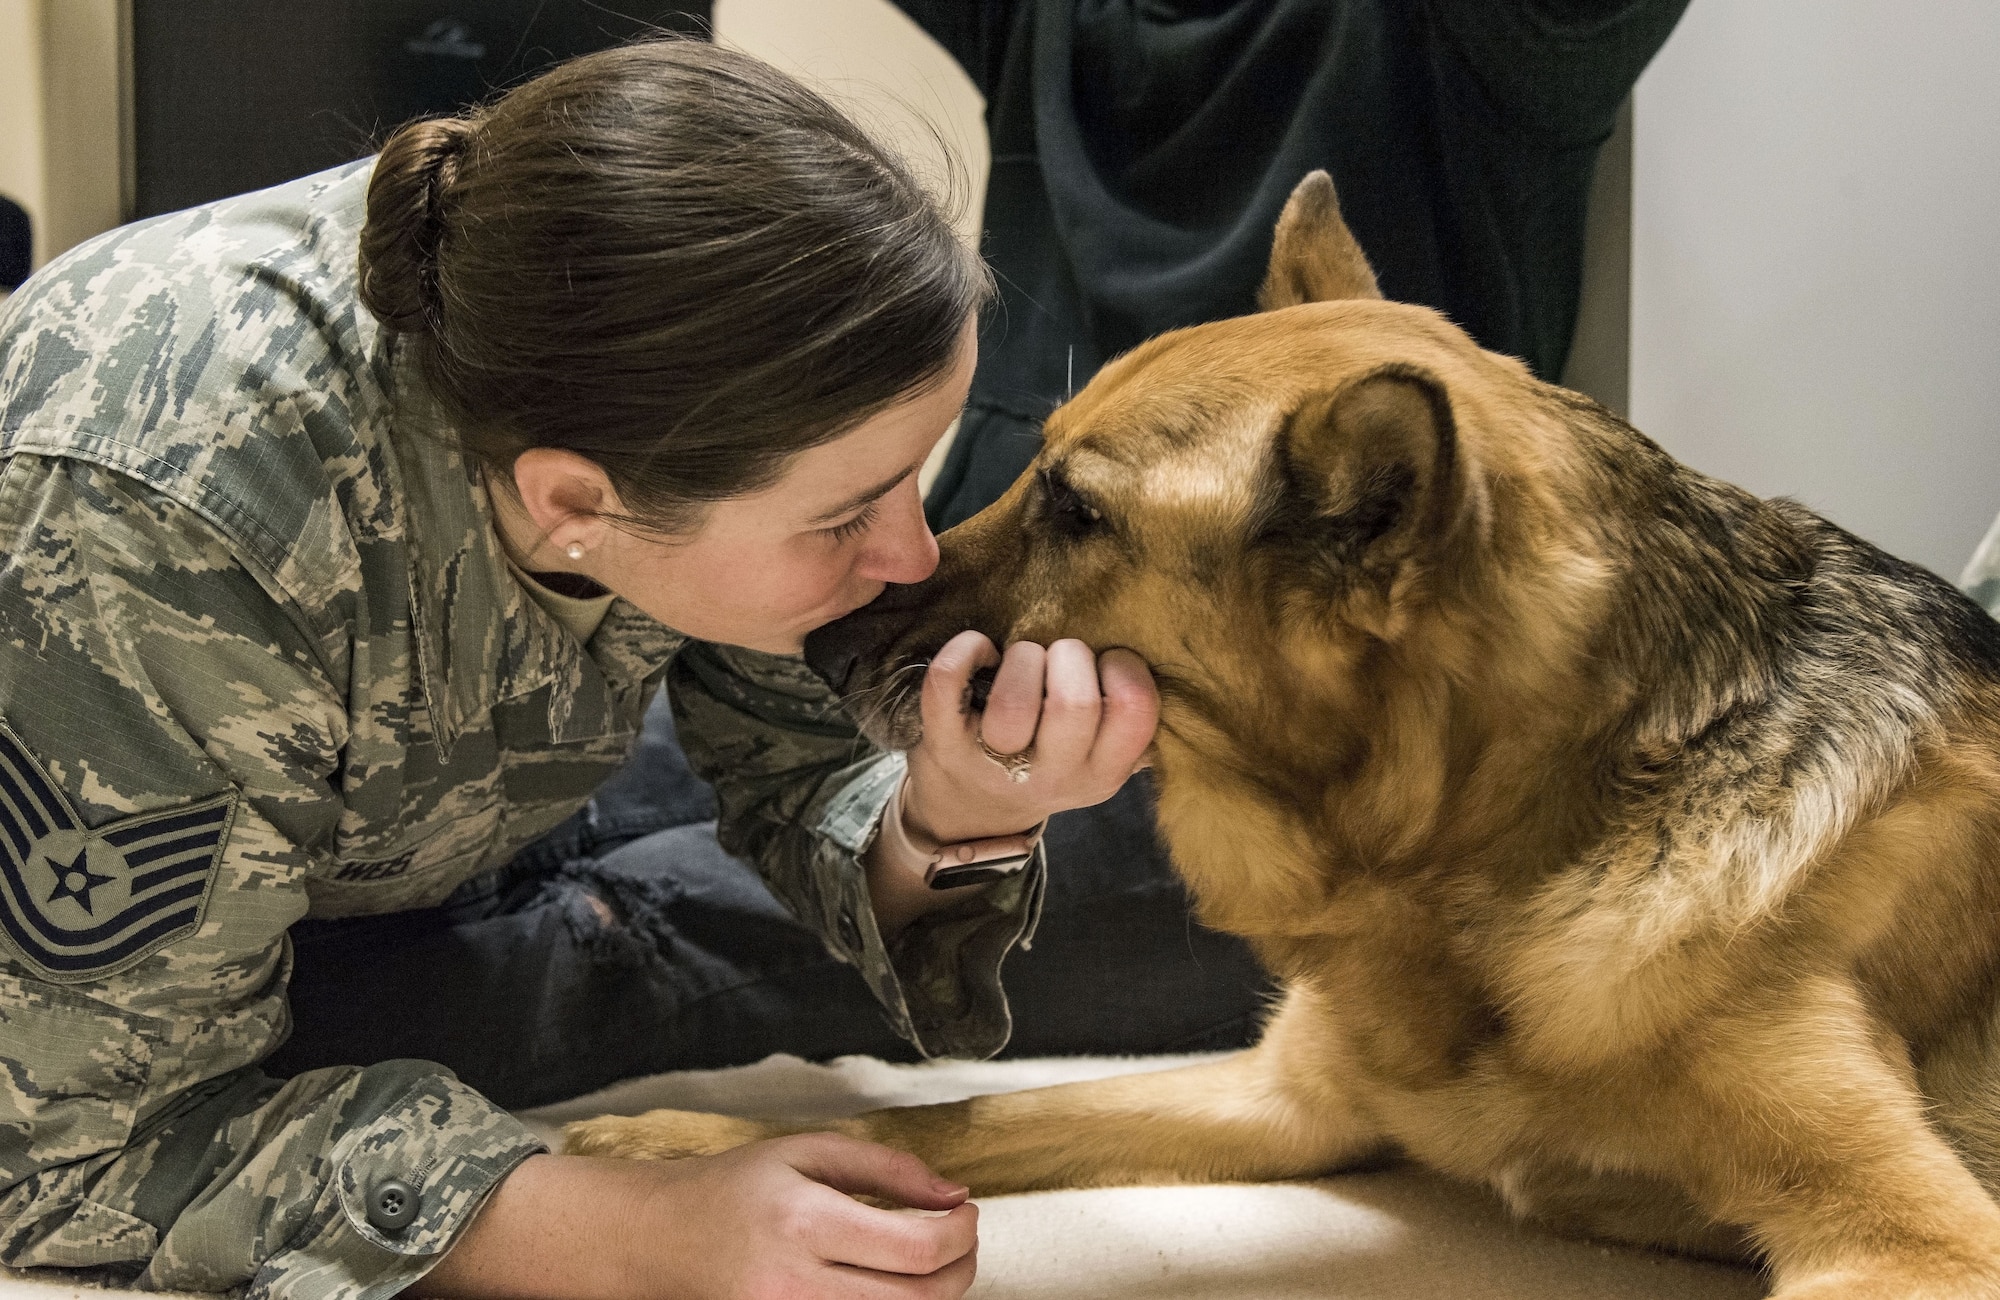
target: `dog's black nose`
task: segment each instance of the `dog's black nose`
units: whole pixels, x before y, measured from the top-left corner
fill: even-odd
[[[826,682],[836,694],[844,694],[860,657],[860,643],[852,627],[857,615],[851,614],[808,633],[804,643],[804,658],[809,668]]]
[[[903,633],[908,631],[925,606],[926,596],[921,584],[887,586],[873,602],[808,634],[803,645],[807,665],[839,694],[846,694],[862,685],[866,667],[885,654]]]

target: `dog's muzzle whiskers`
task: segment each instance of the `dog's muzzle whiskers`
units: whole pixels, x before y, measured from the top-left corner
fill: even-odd
[[[876,684],[846,693],[839,698],[841,708],[864,725],[877,719],[891,719],[897,714],[912,691],[920,689],[923,677],[929,666],[929,659],[908,662],[889,672]]]

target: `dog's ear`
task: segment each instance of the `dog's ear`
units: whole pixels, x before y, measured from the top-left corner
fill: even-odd
[[[1261,310],[1273,310],[1303,303],[1347,299],[1378,299],[1382,297],[1372,268],[1341,215],[1334,185],[1325,170],[1315,170],[1300,181],[1287,201],[1276,228],[1271,259],[1257,300]]]
[[[1421,367],[1396,362],[1358,376],[1330,392],[1309,395],[1290,417],[1276,442],[1276,493],[1264,533],[1285,543],[1330,585],[1349,589],[1358,579],[1375,586],[1392,579],[1405,560],[1446,540],[1464,495],[1452,409],[1443,383]]]

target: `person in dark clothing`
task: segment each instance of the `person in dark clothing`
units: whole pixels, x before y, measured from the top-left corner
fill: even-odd
[[[966,68],[987,98],[993,153],[983,251],[999,277],[1001,308],[989,314],[962,427],[926,508],[935,529],[963,520],[1000,495],[1034,455],[1043,417],[1110,357],[1158,331],[1249,311],[1283,199],[1306,171],[1326,167],[1388,296],[1441,308],[1490,348],[1520,355],[1545,379],[1560,373],[1576,318],[1585,204],[1597,150],[1639,73],[1670,32],[1687,0],[899,0]],[[713,837],[714,799],[682,758],[663,699],[628,765],[570,822],[436,910],[297,926],[292,999],[300,1028],[269,1065],[276,1074],[389,1055],[438,1059],[502,1105],[533,1105],[650,1071],[742,1064],[781,1050],[817,1058],[856,1052],[913,1060],[857,974],[834,960]],[[1198,926],[1152,828],[1150,788],[1143,772],[1112,802],[1050,819],[1048,893],[1033,944],[1006,960],[1014,1055],[1185,1051],[1245,1045],[1256,1036],[1267,984],[1243,944]]]
[[[1347,222],[1375,266],[1385,297],[1439,308],[1489,349],[1521,357],[1544,380],[1560,376],[1576,321],[1586,202],[1598,152],[1638,76],[1674,28],[1685,0],[930,0],[896,2],[957,58],[987,98],[993,161],[985,207],[985,255],[1000,279],[1001,308],[989,316],[968,409],[928,504],[934,529],[949,528],[999,496],[1034,455],[1042,418],[1112,356],[1161,331],[1251,311],[1277,217],[1293,185],[1316,167],[1332,174]]]

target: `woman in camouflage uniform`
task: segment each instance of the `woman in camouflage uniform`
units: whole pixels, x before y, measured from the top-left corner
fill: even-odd
[[[1001,657],[969,633],[933,667],[924,745],[907,756],[869,752],[795,657],[805,633],[934,565],[915,474],[965,398],[986,274],[906,172],[823,102],[760,64],[695,43],[612,50],[565,66],[471,116],[405,127],[375,160],[113,232],[61,258],[7,305],[0,338],[0,1263],[93,1271],[153,1288],[299,1296],[732,1294],[754,1285],[810,1294],[957,1296],[971,1281],[974,1210],[907,1156],[815,1136],[700,1161],[630,1166],[550,1155],[491,1098],[423,1059],[266,1071],[291,1029],[292,932],[565,883],[558,921],[621,982],[642,986],[703,940],[652,923],[666,893],[715,884],[693,849],[694,884],[577,874],[604,827],[575,813],[625,758],[664,680],[696,767],[716,781],[723,835],[924,1053],[990,1054],[1008,1035],[998,963],[1032,925],[1045,880],[1040,855],[995,884],[926,890],[921,844],[1015,834],[1116,791],[1149,741],[1157,704],[1142,664],[1071,643],[1009,651],[982,739],[1003,754],[1037,747],[1028,781],[1010,781],[957,703],[972,671]],[[364,958],[342,975],[417,1010],[445,992]],[[432,966],[508,987],[507,953],[434,951]],[[729,970],[695,965],[711,987],[672,986],[663,1017],[731,991]],[[574,1046],[510,1040],[502,1048],[559,1078]],[[925,1219],[861,1207],[850,1190],[949,1213]],[[568,818],[542,859],[493,873]],[[764,899],[740,910],[754,925],[790,926]],[[624,1036],[685,1034],[640,1018]],[[776,1001],[811,1010],[810,987]]]

